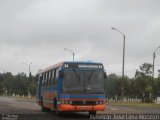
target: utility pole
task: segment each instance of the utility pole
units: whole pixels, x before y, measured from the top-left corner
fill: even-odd
[[[155,51],[153,53],[153,61],[152,74],[152,93],[151,98],[153,101],[153,88],[154,76],[154,68],[155,64],[156,52],[160,47],[160,46],[158,47],[157,47]]]
[[[29,73],[29,77],[30,79],[31,72],[30,68],[32,63],[31,61],[31,63],[27,64],[29,63],[22,63],[28,66]]]
[[[73,61],[74,63],[74,58],[75,54],[72,50],[65,48],[63,49],[71,53],[73,57]]]
[[[120,31],[117,29],[112,27],[111,29],[112,29],[120,33],[123,37],[123,54],[122,67],[122,90],[121,97],[122,95],[122,100],[124,100],[124,70],[125,56],[125,34]]]

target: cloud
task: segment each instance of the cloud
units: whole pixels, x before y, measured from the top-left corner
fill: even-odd
[[[6,68],[7,71],[11,71],[15,74],[22,71],[26,72],[28,71],[27,67],[22,64],[22,62],[33,62],[32,67],[33,74],[35,74],[37,70],[48,66],[54,64],[59,61],[68,60],[72,60],[72,55],[68,52],[63,50],[65,47],[74,51],[76,60],[90,60],[103,62],[107,69],[113,72],[121,71],[123,38],[121,34],[111,29],[111,27],[115,27],[126,35],[126,54],[125,59],[126,73],[130,76],[134,76],[134,70],[131,74],[126,72],[136,68],[145,62],[152,62],[152,52],[160,45],[159,36],[159,13],[160,9],[159,6],[160,2],[156,0],[151,1],[149,0],[140,0],[142,1],[134,0],[115,0],[87,0],[83,1],[75,0],[47,0],[49,1],[41,0],[25,0],[23,1],[19,0],[11,1],[7,0],[5,1],[0,1],[0,53],[1,57],[0,62],[0,67]],[[159,57],[157,57],[157,65],[158,63]]]

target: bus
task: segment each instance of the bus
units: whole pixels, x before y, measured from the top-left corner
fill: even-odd
[[[55,110],[56,115],[66,111],[75,112],[89,112],[89,115],[96,115],[97,110],[98,111],[104,111],[106,106],[105,104],[106,96],[105,98],[104,86],[106,74],[102,63],[90,62],[73,62],[65,61],[54,65],[42,70],[38,71],[37,75],[37,81],[38,83],[36,97],[36,102],[41,106],[41,110],[44,111],[51,110]]]

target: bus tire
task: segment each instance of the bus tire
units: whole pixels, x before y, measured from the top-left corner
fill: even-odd
[[[56,109],[55,112],[55,114],[59,116],[60,114],[61,116],[61,111],[60,111]]]
[[[43,98],[41,98],[41,110],[42,112],[46,112],[49,111],[49,108],[44,107],[43,104]]]
[[[57,107],[57,100],[58,99],[54,98],[54,108],[56,111]]]
[[[96,111],[89,111],[89,115],[91,115],[95,116],[96,115]]]
[[[61,111],[58,110],[57,104],[57,100],[58,99],[54,98],[54,106],[55,114],[57,115],[61,115]]]

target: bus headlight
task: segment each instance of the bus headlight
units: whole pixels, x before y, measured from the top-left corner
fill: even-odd
[[[61,104],[72,104],[72,101],[67,100],[65,100],[61,102],[63,103]]]
[[[67,104],[70,103],[66,100],[65,99],[64,104]]]
[[[105,103],[102,101],[96,101],[96,105],[101,104]]]
[[[69,101],[69,104],[72,104],[72,101]]]
[[[100,104],[103,104],[103,101],[100,101]]]
[[[96,105],[99,104],[99,101],[96,101]]]

